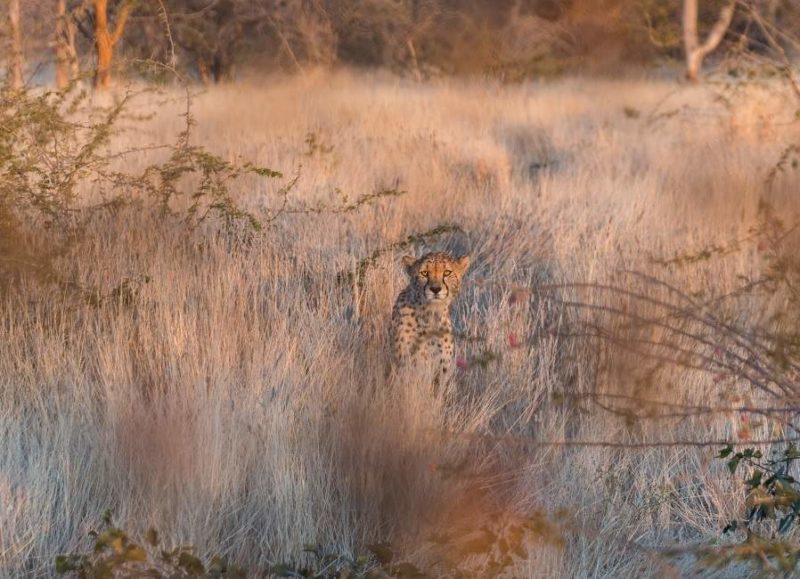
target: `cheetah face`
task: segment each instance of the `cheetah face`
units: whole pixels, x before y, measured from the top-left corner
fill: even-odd
[[[412,256],[403,257],[403,263],[411,280],[411,284],[415,287],[419,296],[429,303],[439,303],[446,304],[458,294],[461,279],[469,264],[469,257],[465,256],[455,259],[446,253],[440,252],[429,253],[418,259]]]

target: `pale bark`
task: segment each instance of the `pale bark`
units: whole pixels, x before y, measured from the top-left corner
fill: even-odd
[[[206,60],[201,57],[200,56],[197,60],[198,73],[202,83],[207,86],[211,84],[211,76],[208,64]]]
[[[133,7],[133,2],[129,0],[124,0],[118,12],[116,23],[112,30],[108,17],[108,0],[95,0],[95,42],[97,54],[97,66],[95,76],[95,88],[102,90],[106,90],[110,87],[112,78],[112,67],[115,47],[123,35],[126,23]]]
[[[420,70],[417,56],[414,44],[412,38],[408,37],[406,43],[411,60],[412,70],[413,75],[416,82],[422,82],[422,76]]]
[[[56,61],[56,85],[60,90],[68,87],[70,83],[79,76],[79,67],[75,42],[75,28],[68,12],[66,0],[57,0],[57,15],[55,41]]]
[[[686,78],[693,82],[698,80],[703,61],[710,53],[718,47],[730,26],[735,11],[736,1],[732,0],[723,7],[717,20],[703,43],[700,42],[698,32],[698,0],[684,0],[683,7],[683,32],[686,63]]]
[[[10,50],[10,58],[7,64],[7,82],[11,88],[17,90],[22,88],[24,83],[23,76],[23,56],[21,26],[20,11],[20,0],[8,0],[8,19]]]

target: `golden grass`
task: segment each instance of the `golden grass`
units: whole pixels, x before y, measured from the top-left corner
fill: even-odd
[[[50,576],[54,554],[76,548],[105,509],[113,508],[120,523],[138,531],[153,525],[171,540],[225,553],[253,569],[298,556],[305,542],[362,553],[364,543],[390,541],[409,558],[443,575],[463,539],[486,524],[497,529],[543,512],[567,522],[563,545],[532,533],[526,540],[528,560],[515,559],[511,575],[538,577],[643,577],[684,570],[690,561],[669,562],[643,549],[717,539],[721,527],[742,505],[735,483],[711,458],[715,449],[568,448],[507,443],[564,439],[638,441],[700,439],[735,435],[731,417],[636,424],[551,396],[562,391],[631,392],[640,369],[631,358],[598,362],[591,348],[556,335],[575,314],[521,290],[509,301],[512,290],[547,281],[605,281],[621,268],[655,272],[690,290],[727,291],[760,266],[750,249],[689,268],[658,268],[649,261],[742,237],[755,222],[757,201],[763,194],[788,215],[798,208],[791,174],[780,177],[767,193],[764,177],[798,130],[777,91],[751,88],[723,107],[710,89],[655,81],[574,80],[509,87],[457,81],[418,85],[390,78],[338,74],[217,88],[197,97],[192,108],[199,124],[192,138],[228,158],[250,160],[301,177],[288,202],[337,205],[342,192],[350,198],[392,186],[409,192],[344,215],[283,215],[253,245],[234,245],[208,227],[193,232],[153,212],[133,209],[94,220],[91,233],[55,265],[78,284],[109,293],[127,278],[139,289],[134,304],[88,305],[68,291],[30,281],[0,302],[0,574]],[[389,383],[385,377],[387,324],[391,303],[404,283],[398,255],[388,253],[367,273],[365,297],[358,307],[336,276],[380,248],[443,223],[458,224],[465,233],[444,236],[435,247],[471,253],[473,264],[455,310],[456,325],[465,336],[458,355],[473,360],[492,349],[501,359],[461,371],[447,394],[435,396],[424,382]],[[651,396],[696,403],[717,403],[720,393],[707,374],[674,369],[647,386]],[[161,106],[155,122],[120,137],[121,147],[169,140],[181,128],[180,105]],[[241,182],[236,199],[256,212],[279,206],[278,183]],[[480,575],[487,558],[462,556],[460,562]],[[443,547],[430,539],[448,531],[453,536]],[[310,152],[308,134],[321,146]]]

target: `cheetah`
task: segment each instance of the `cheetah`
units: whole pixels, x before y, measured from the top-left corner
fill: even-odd
[[[437,379],[446,376],[452,369],[454,350],[454,342],[449,309],[460,288],[461,280],[470,263],[468,255],[457,259],[444,252],[431,252],[418,259],[412,256],[406,256],[401,260],[410,279],[409,285],[399,294],[392,311],[391,328],[391,338],[395,367],[408,367],[423,362],[433,364]]]

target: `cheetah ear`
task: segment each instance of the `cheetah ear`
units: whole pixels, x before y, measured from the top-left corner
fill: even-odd
[[[411,276],[411,271],[417,260],[414,256],[407,255],[402,258],[402,262],[404,266],[407,273]]]
[[[458,274],[462,276],[469,266],[470,262],[470,257],[465,255],[455,261],[456,269]]]

